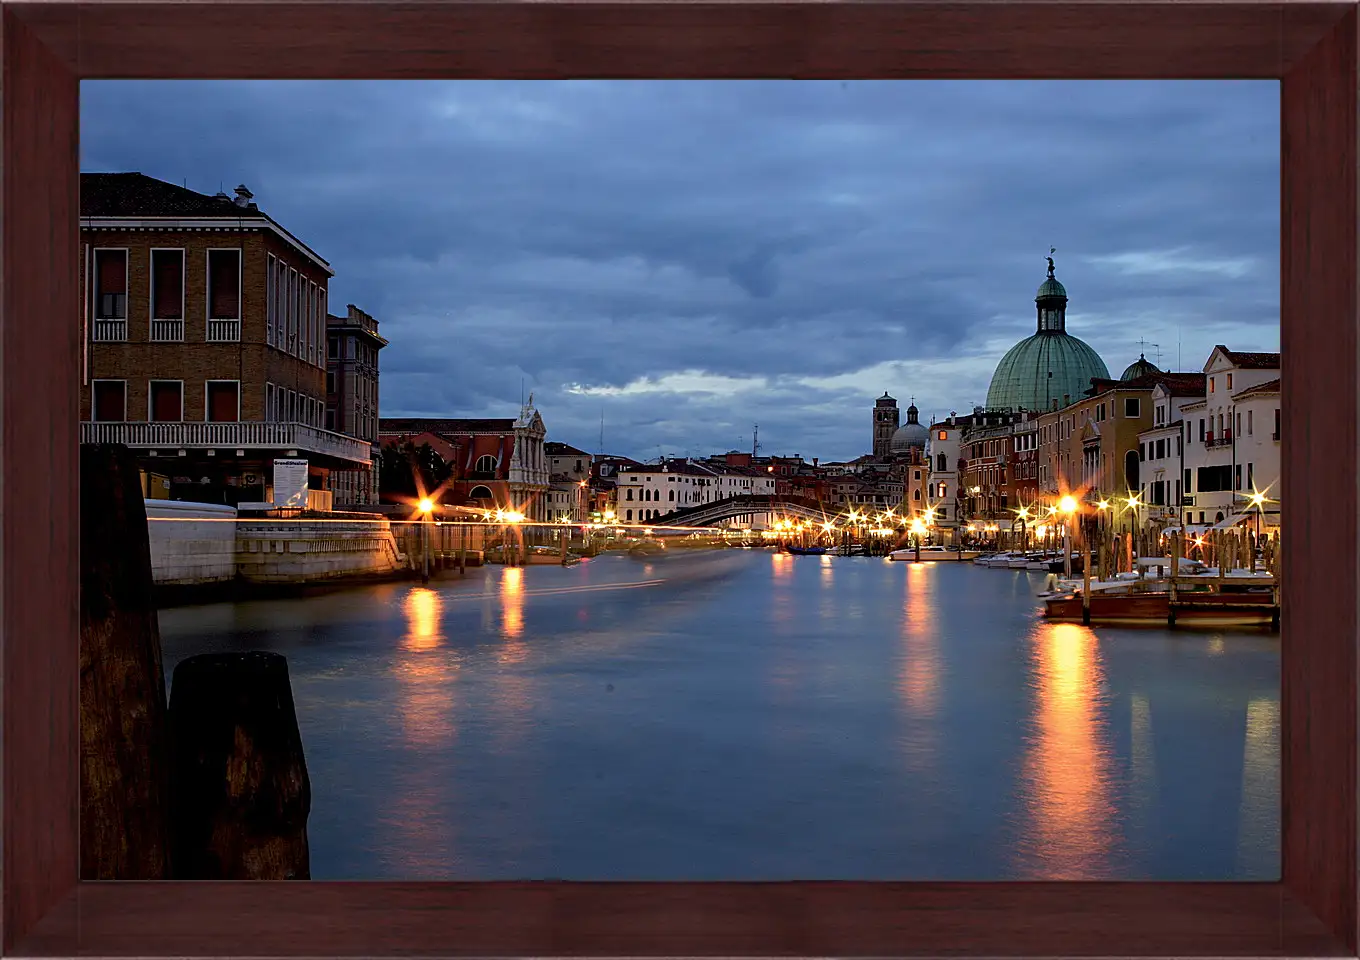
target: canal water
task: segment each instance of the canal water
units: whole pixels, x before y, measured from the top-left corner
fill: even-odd
[[[314,879],[988,879],[1271,880],[1279,873],[1279,639],[1269,634],[1087,628],[1038,620],[1041,575],[954,563],[920,564],[735,550],[640,559],[609,555],[571,567],[486,568],[430,585],[383,585],[300,599],[165,609],[160,616],[167,667],[199,651],[265,649],[287,655],[312,785],[311,864]]]

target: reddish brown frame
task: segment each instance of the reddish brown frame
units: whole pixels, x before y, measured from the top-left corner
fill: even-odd
[[[636,955],[1355,955],[1357,948],[1357,444],[1357,12],[1354,3],[1047,3],[569,2],[477,4],[358,1],[257,4],[209,1],[5,3],[0,28],[3,52],[3,225],[0,229],[0,501],[3,652],[3,950],[12,954],[76,956]],[[1282,82],[1282,324],[1286,497],[1283,668],[1283,882],[1278,884],[502,884],[82,885],[77,878],[77,288],[78,80],[85,78],[583,77],[1279,78]]]

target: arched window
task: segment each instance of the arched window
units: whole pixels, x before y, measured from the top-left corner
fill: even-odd
[[[937,458],[937,469],[942,472],[947,471],[947,458],[944,453],[940,453]]]
[[[1130,450],[1126,453],[1125,462],[1125,481],[1129,490],[1139,490],[1139,471],[1138,450]]]
[[[633,489],[629,488],[626,493],[626,500],[631,501],[633,500]]]
[[[674,502],[675,498],[675,492],[672,488],[669,492],[669,501]]]
[[[626,521],[631,522],[633,518],[633,511],[630,509],[626,511]]]
[[[469,500],[489,500],[493,499],[493,495],[490,489],[485,486],[480,485],[473,488],[469,494]]]
[[[917,501],[921,500],[921,492],[919,488],[913,491],[913,499]]]
[[[474,470],[481,473],[490,472],[494,472],[496,468],[496,457],[489,455],[483,455],[477,459]]]
[[[1222,522],[1224,518],[1224,514],[1221,511],[1216,513],[1215,522]]]

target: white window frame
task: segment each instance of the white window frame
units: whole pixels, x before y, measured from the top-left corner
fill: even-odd
[[[267,381],[265,385],[265,422],[274,422],[274,402],[275,388],[273,383]]]
[[[91,297],[89,322],[93,342],[127,342],[129,338],[130,312],[130,247],[92,247],[91,252],[91,266],[90,275],[87,279],[93,292]],[[124,256],[124,291],[125,304],[124,315],[121,321],[124,325],[122,338],[102,338],[98,336],[98,323],[118,323],[118,318],[98,318],[100,294],[99,295],[98,277],[100,273],[99,256],[100,252],[122,252]]]
[[[204,321],[204,342],[240,342],[242,338],[243,308],[244,249],[240,245],[233,247],[210,247],[205,250]],[[238,256],[237,299],[237,317],[212,317],[213,286],[211,260],[214,252],[234,251]],[[215,321],[236,322],[236,337],[232,339],[214,339],[210,338],[211,324]],[[240,403],[240,396],[238,390],[238,408]]]
[[[148,340],[154,342],[184,342],[185,334],[187,303],[187,247],[151,247],[149,251],[148,266]],[[181,302],[178,318],[159,318],[161,322],[176,322],[180,324],[178,338],[153,338],[154,327],[158,320],[155,316],[156,272],[156,253],[177,253],[181,256]]]
[[[127,379],[109,378],[91,379],[91,422],[128,422],[128,408],[129,398],[128,383]],[[123,408],[121,421],[97,421],[97,409],[96,386],[102,383],[121,383],[123,387]]]
[[[184,381],[163,378],[148,379],[147,402],[147,414],[146,419],[147,423],[156,422],[184,422],[185,410],[185,388]],[[172,384],[178,384],[180,388],[180,407],[178,421],[162,421],[154,420],[154,406],[153,387],[157,384]]]
[[[275,286],[274,267],[275,257],[271,253],[266,253],[266,344],[272,346],[274,342],[274,326],[275,314],[274,291]]]
[[[241,408],[242,402],[241,383],[239,379],[218,379],[204,380],[204,394],[203,423],[218,422],[209,420],[208,415],[210,411],[209,396],[210,385],[221,383],[232,383],[236,385],[237,406],[235,422],[241,422]]]

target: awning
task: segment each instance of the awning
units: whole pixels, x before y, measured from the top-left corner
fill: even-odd
[[[1209,529],[1220,530],[1227,530],[1253,517],[1255,513],[1243,513],[1235,516],[1231,516],[1214,525]]]

